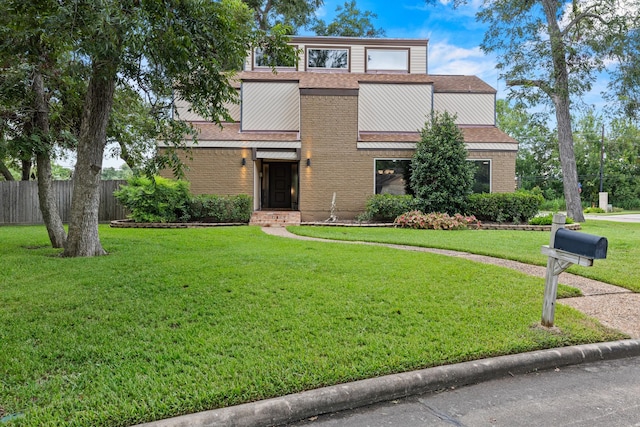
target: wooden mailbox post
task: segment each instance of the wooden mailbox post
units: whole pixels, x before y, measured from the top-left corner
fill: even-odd
[[[554,214],[549,246],[542,246],[542,253],[548,255],[548,259],[545,280],[545,285],[542,318],[542,325],[551,328],[554,324],[555,308],[559,275],[573,264],[576,264],[589,267],[593,265],[593,260],[606,258],[608,242],[606,238],[589,234],[570,231],[564,228],[566,217],[562,214]]]

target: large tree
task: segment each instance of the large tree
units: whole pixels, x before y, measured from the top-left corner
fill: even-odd
[[[316,17],[311,28],[317,35],[322,36],[364,37],[385,37],[385,30],[381,28],[376,28],[371,20],[378,18],[376,14],[370,11],[360,11],[357,7],[355,0],[345,2],[343,6],[337,5],[336,10],[337,14],[335,20],[328,24],[323,20]]]
[[[561,169],[559,164],[558,153],[557,134],[554,129],[549,129],[547,117],[543,112],[531,113],[521,104],[499,99],[496,103],[496,120],[498,127],[520,143],[516,161],[516,172],[520,188],[530,190],[538,186],[543,192],[546,199],[555,199],[561,197],[562,191]]]
[[[156,121],[156,130],[159,136],[169,142],[182,141],[185,129],[184,123],[172,119],[170,109],[174,91],[190,103],[197,113],[219,123],[226,113],[224,103],[235,100],[236,92],[228,80],[233,76],[228,70],[233,69],[253,45],[285,45],[284,31],[276,27],[269,35],[256,29],[253,14],[240,0],[209,1],[205,0],[163,1],[141,0],[47,0],[30,7],[28,3],[16,0],[0,0],[4,16],[2,23],[17,30],[20,35],[42,34],[32,40],[37,44],[55,37],[50,54],[56,57],[71,55],[87,69],[85,88],[80,106],[73,193],[68,234],[64,247],[64,256],[92,256],[105,254],[98,235],[99,187],[103,158],[111,114],[119,87],[132,88],[128,93],[144,96],[153,107],[150,111]],[[36,103],[36,111],[46,116],[47,107]],[[17,60],[26,53],[18,50],[13,59]],[[50,174],[41,178],[50,183]],[[169,157],[161,166],[171,161]]]
[[[579,191],[571,121],[571,107],[572,97],[578,97],[590,90],[599,72],[604,70],[609,60],[620,53],[629,32],[636,28],[639,8],[637,0],[573,0],[569,2],[554,0],[512,0],[488,1],[483,2],[477,17],[489,26],[480,48],[485,52],[497,54],[498,60],[497,66],[512,91],[512,95],[533,105],[543,102],[549,103],[554,110],[557,127],[560,161],[562,166],[564,190],[568,214],[578,221],[584,221]],[[466,0],[460,0],[455,3],[466,3]]]

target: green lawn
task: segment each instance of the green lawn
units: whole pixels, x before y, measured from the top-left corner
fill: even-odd
[[[342,240],[369,241],[456,250],[514,260],[537,265],[546,265],[547,257],[541,254],[540,247],[549,244],[550,232],[491,230],[461,230],[444,232],[435,230],[422,230],[360,227],[289,227],[290,231],[300,235]],[[569,272],[627,288],[636,292],[640,292],[640,269],[637,268],[640,257],[640,223],[623,223],[592,220],[582,224],[582,232],[603,236],[608,239],[608,250],[607,259],[595,261],[593,267],[572,266]]]
[[[55,256],[61,252],[48,247],[44,227],[0,227],[0,347],[0,425],[50,425],[109,426],[126,425],[271,397],[337,383],[430,366],[537,349],[622,338],[571,308],[559,305],[556,314],[557,332],[537,328],[541,314],[543,281],[510,270],[449,257],[367,246],[290,240],[266,235],[257,227],[163,230],[102,228],[101,241],[111,255],[97,258],[71,259]],[[467,233],[441,232],[445,239],[460,237]],[[486,237],[483,245],[494,244]]]

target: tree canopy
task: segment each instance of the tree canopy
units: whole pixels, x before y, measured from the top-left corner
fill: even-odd
[[[327,24],[324,20],[316,18],[310,29],[320,36],[366,37],[372,38],[385,36],[385,30],[381,28],[376,28],[371,20],[378,18],[376,14],[370,11],[360,11],[357,7],[356,0],[352,0],[344,3],[344,6],[337,5],[336,10],[337,14],[333,22]]]
[[[245,4],[254,11],[254,17],[260,29],[266,31],[277,25],[282,25],[289,26],[292,30],[292,34],[296,34],[300,28],[306,27],[310,24],[317,9],[323,5],[323,0],[242,0]]]
[[[0,38],[2,45],[1,63],[10,65],[2,69],[2,79],[14,68],[11,64],[27,64],[24,79],[28,102],[24,122],[37,132],[21,132],[37,146],[32,150],[45,157],[38,158],[38,183],[51,182],[50,155],[54,146],[51,129],[56,118],[54,106],[64,95],[56,95],[62,86],[59,80],[73,85],[77,103],[60,111],[76,111],[75,134],[71,134],[77,160],[74,172],[74,186],[68,235],[64,244],[64,256],[89,256],[105,254],[98,236],[97,218],[102,160],[108,137],[128,140],[131,124],[128,117],[112,113],[119,104],[128,106],[131,111],[145,107],[151,119],[139,127],[144,136],[160,138],[175,146],[181,146],[188,125],[173,118],[171,109],[174,93],[179,93],[199,115],[218,123],[226,114],[224,104],[235,100],[238,94],[229,81],[238,65],[252,46],[275,46],[271,53],[294,51],[286,43],[286,29],[277,26],[268,33],[257,29],[253,12],[240,0],[209,1],[205,0],[164,1],[138,0],[45,0],[37,3],[14,0],[0,0]],[[158,166],[170,166],[177,157],[168,149],[168,156],[159,159]],[[67,74],[70,64],[76,64],[81,72]]]
[[[478,20],[488,25],[481,47],[484,52],[497,54],[497,67],[511,90],[511,95],[530,105],[548,103],[554,109],[557,126],[559,153],[568,214],[578,221],[584,221],[579,190],[571,120],[571,103],[591,89],[599,73],[614,61],[620,59],[627,50],[629,37],[638,27],[640,5],[637,0],[598,0],[562,2],[555,0],[539,0],[529,1],[508,0],[497,2],[484,2],[477,15]],[[458,0],[457,5],[467,0]],[[624,68],[617,69],[624,74]]]

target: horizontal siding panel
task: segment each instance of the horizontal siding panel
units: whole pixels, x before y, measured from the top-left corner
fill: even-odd
[[[460,125],[495,125],[495,94],[489,94],[448,93],[436,93],[434,96],[434,110],[440,112],[446,111],[457,116],[456,123]]]
[[[356,73],[365,73],[365,51],[364,46],[357,45],[351,47],[350,54],[350,62],[351,72]]]
[[[192,106],[187,101],[180,99],[176,99],[175,103],[175,107],[176,113],[181,120],[186,121],[209,121],[196,113],[190,110]],[[240,105],[236,103],[225,103],[224,106],[227,110],[231,117],[233,121],[238,122],[240,121]]]
[[[358,110],[359,131],[384,132],[416,132],[423,128],[426,120],[431,110],[431,85],[399,84],[370,84],[360,83]]]
[[[300,99],[298,82],[243,82],[242,87],[242,131],[299,131]]]
[[[427,51],[426,46],[412,46],[410,50],[410,74],[427,74]]]

